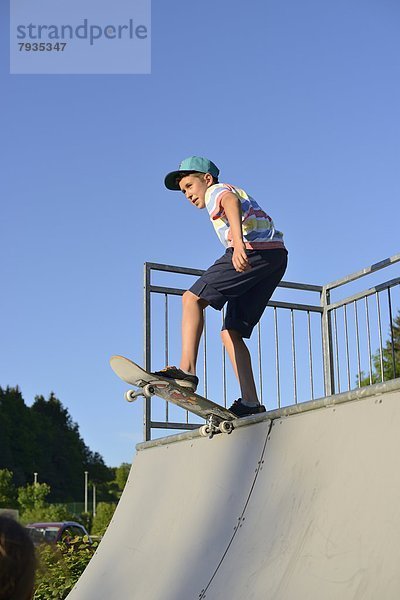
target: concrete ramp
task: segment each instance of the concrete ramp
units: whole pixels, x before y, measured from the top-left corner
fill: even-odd
[[[219,435],[209,441],[193,432],[139,445],[127,484],[114,517],[93,559],[70,595],[68,600],[252,600],[399,600],[400,589],[400,379],[353,392],[243,420],[232,435]]]

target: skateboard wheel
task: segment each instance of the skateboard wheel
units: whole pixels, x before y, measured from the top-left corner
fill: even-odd
[[[204,425],[200,427],[199,431],[201,436],[204,437],[208,437],[210,434],[210,429],[208,425]]]
[[[220,431],[223,433],[230,434],[233,430],[234,429],[233,425],[231,421],[222,421],[219,426]]]
[[[143,391],[146,396],[150,397],[154,395],[155,395],[155,390],[153,385],[149,384],[145,386],[144,385]]]
[[[125,400],[129,402],[133,402],[137,399],[137,395],[135,391],[136,390],[131,389],[124,393]]]

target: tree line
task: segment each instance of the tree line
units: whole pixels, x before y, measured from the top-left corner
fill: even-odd
[[[371,362],[372,369],[370,374],[367,374],[363,371],[361,372],[360,385],[365,386],[383,381],[388,381],[400,376],[400,311],[393,319],[391,329],[389,332],[389,337],[382,346],[382,354],[379,349],[372,355]]]
[[[88,471],[91,483],[96,483],[98,501],[112,502],[118,499],[121,487],[117,479],[126,478],[128,465],[122,465],[118,469],[107,467],[100,453],[91,451],[80,435],[78,426],[72,419],[68,411],[52,392],[47,400],[42,396],[37,396],[31,406],[27,406],[18,387],[4,389],[0,387],[0,469],[6,469],[13,473],[13,483],[16,488],[32,484],[34,472],[39,474],[40,480],[49,486],[48,502],[74,502],[82,500],[84,484],[84,472]]]

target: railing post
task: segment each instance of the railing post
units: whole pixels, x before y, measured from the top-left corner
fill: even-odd
[[[323,286],[321,294],[321,305],[323,309],[322,318],[322,343],[323,359],[325,395],[328,396],[335,394],[334,368],[333,361],[333,353],[332,334],[331,317],[330,310],[328,309],[330,302],[330,290],[325,286]]]
[[[151,268],[149,264],[145,262],[144,267],[144,367],[146,371],[151,371],[151,303],[150,286]],[[151,399],[145,396],[144,400],[143,431],[144,441],[148,441],[151,440]]]

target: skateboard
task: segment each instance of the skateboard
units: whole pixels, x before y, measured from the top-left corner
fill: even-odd
[[[179,406],[206,420],[207,424],[199,428],[200,435],[211,438],[218,432],[230,434],[234,428],[232,421],[238,417],[227,409],[194,392],[190,388],[181,386],[170,380],[147,372],[134,362],[122,356],[111,356],[110,363],[111,367],[118,377],[127,383],[138,388],[137,390],[130,389],[125,394],[125,399],[131,403],[141,396],[150,398],[155,395]]]

